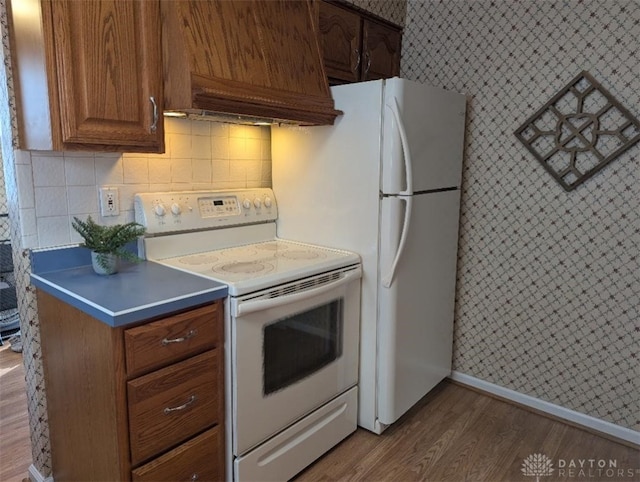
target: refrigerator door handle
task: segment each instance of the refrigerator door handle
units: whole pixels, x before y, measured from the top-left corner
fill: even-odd
[[[385,104],[391,111],[397,126],[397,129],[400,136],[404,157],[404,161],[406,181],[406,189],[397,194],[402,195],[409,196],[413,195],[412,168],[412,163],[408,140],[405,127],[401,118],[397,98],[393,97],[393,104]]]
[[[393,282],[393,280],[398,263],[402,255],[407,240],[410,222],[411,220],[411,215],[413,200],[412,196],[404,198],[396,198],[405,202],[405,212],[401,236],[396,253],[393,260],[391,267],[387,275],[382,278],[382,283],[385,288],[390,288]]]

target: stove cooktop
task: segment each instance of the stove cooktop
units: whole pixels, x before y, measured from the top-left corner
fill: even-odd
[[[159,263],[227,284],[229,288],[229,294],[235,296],[273,287],[280,284],[305,278],[317,274],[360,263],[360,258],[356,254],[297,242],[274,239],[274,240],[204,252],[154,260]]]

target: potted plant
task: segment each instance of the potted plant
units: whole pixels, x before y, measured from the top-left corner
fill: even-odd
[[[85,222],[75,217],[72,226],[82,237],[84,241],[81,245],[91,250],[92,264],[94,271],[98,274],[108,275],[117,272],[117,266],[118,258],[133,262],[142,261],[136,254],[125,249],[126,245],[145,233],[145,228],[140,224],[133,222],[108,226],[96,224],[89,215]]]

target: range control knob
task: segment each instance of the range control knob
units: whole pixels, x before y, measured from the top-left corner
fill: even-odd
[[[257,210],[258,209],[261,207],[262,203],[260,199],[256,198],[255,198],[253,203]]]
[[[270,197],[265,197],[264,201],[264,205],[266,208],[270,208],[272,205],[272,201]]]
[[[251,203],[249,199],[244,199],[243,201],[243,205],[244,209],[248,209],[247,210],[251,208]]]
[[[154,206],[154,211],[157,216],[164,216],[166,212],[166,210],[163,204],[161,203],[159,203]]]
[[[182,211],[180,205],[176,203],[173,203],[171,207],[171,212],[175,215],[180,215]]]

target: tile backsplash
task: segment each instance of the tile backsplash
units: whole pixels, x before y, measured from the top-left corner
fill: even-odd
[[[134,194],[140,192],[271,187],[271,144],[269,127],[248,126],[184,119],[165,118],[166,153],[162,154],[133,154],[70,152],[20,151],[16,159],[23,248],[55,246],[79,242],[80,238],[71,227],[73,216],[84,218],[90,215],[101,224],[121,223],[134,220],[133,205]],[[105,186],[118,188],[121,215],[114,217],[100,217],[99,188]]]

